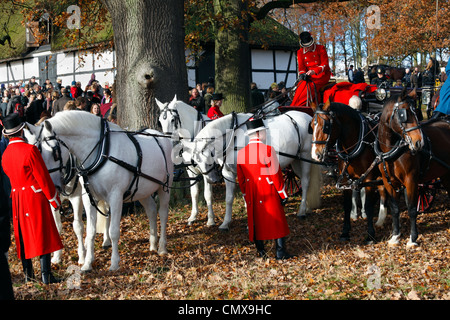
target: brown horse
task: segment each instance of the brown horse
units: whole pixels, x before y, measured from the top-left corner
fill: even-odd
[[[368,235],[365,242],[370,243],[375,240],[375,230],[373,224],[374,208],[378,189],[380,193],[380,212],[377,226],[381,225],[386,215],[387,209],[385,205],[386,195],[381,179],[381,175],[376,165],[366,176],[362,177],[374,161],[375,153],[372,146],[376,138],[376,125],[370,122],[359,112],[344,104],[327,102],[325,105],[317,107],[313,105],[315,113],[311,123],[313,137],[312,158],[318,161],[323,161],[329,149],[335,146],[338,156],[338,166],[340,174],[338,184],[347,184],[347,188],[344,188],[344,224],[341,239],[347,241],[350,237],[350,215],[352,204],[352,182],[359,179],[362,185],[358,185],[357,188],[365,187],[366,199],[364,206],[367,216],[367,229]]]
[[[378,136],[375,146],[375,150],[382,161],[379,165],[379,169],[382,173],[384,185],[392,201],[390,201],[393,220],[393,232],[389,243],[395,245],[399,243],[400,232],[399,227],[399,208],[398,204],[402,189],[405,188],[405,195],[410,222],[410,239],[407,246],[417,246],[418,233],[416,220],[417,212],[418,184],[440,178],[447,191],[450,192],[450,139],[450,124],[444,121],[427,122],[419,125],[415,112],[415,102],[404,90],[401,94],[391,97],[385,104],[381,115]]]

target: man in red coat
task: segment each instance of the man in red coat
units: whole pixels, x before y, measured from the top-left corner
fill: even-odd
[[[237,163],[237,174],[240,188],[246,201],[248,221],[249,239],[255,243],[258,252],[260,256],[265,257],[264,240],[276,239],[276,259],[285,259],[293,257],[286,250],[285,241],[285,237],[290,233],[282,203],[288,197],[284,189],[284,182],[275,150],[270,146],[263,143],[265,139],[265,129],[262,119],[257,119],[247,123],[247,133],[250,138],[249,144],[238,152]]]
[[[298,68],[300,82],[299,80],[291,106],[310,106],[311,102],[316,103],[316,95],[322,87],[323,87],[329,82],[331,75],[331,71],[329,66],[328,55],[324,46],[316,44],[314,40],[309,32],[302,32],[300,35],[300,44],[301,48],[297,52]]]
[[[3,134],[10,139],[8,146],[3,155],[2,163],[4,171],[10,180],[14,231],[18,256],[21,260],[27,281],[34,278],[34,274],[31,259],[40,255],[41,272],[44,284],[59,282],[52,274],[50,253],[64,248],[62,244],[49,203],[56,209],[60,206],[59,196],[51,179],[47,168],[37,147],[29,144],[22,137],[24,124],[16,114],[10,114],[2,120],[3,128]]]

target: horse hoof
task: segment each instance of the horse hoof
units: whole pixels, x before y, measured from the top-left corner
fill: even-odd
[[[303,215],[298,215],[296,216],[299,220],[304,221],[302,220],[306,220],[306,216],[304,213]]]
[[[229,228],[228,227],[226,228],[219,228],[219,231],[224,232],[229,232]]]
[[[408,242],[407,244],[407,248],[412,249],[418,248],[419,246],[420,245],[416,242]]]
[[[349,236],[345,236],[341,235],[339,239],[340,241],[345,242],[350,241],[350,237]]]
[[[102,245],[102,249],[105,250],[112,247],[112,245]]]

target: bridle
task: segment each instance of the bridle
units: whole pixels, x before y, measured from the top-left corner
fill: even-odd
[[[403,124],[408,123],[408,110],[405,108],[399,108],[406,103],[409,107],[410,106],[409,102],[403,101],[394,103],[394,107],[390,117],[389,123],[389,127],[391,131],[400,136],[401,139],[407,142],[412,140],[408,133],[415,130],[421,130],[421,125],[419,124],[410,128],[406,128]],[[402,131],[402,134],[400,134],[395,130],[393,128],[394,118]],[[409,108],[418,124],[419,122],[417,116],[413,108]]]
[[[39,133],[34,144],[42,154],[42,144],[45,143],[52,151],[53,160],[60,165],[56,166],[58,167],[48,169],[49,174],[60,171],[61,175],[61,189],[62,187],[61,193],[66,196],[70,196],[76,189],[77,183],[75,183],[73,188],[71,192],[67,192],[64,188],[76,175],[76,161],[74,156],[69,152],[69,157],[66,163],[64,164],[62,156],[61,145],[69,150],[68,146],[62,141],[54,134],[46,137],[42,137],[43,126],[41,126]],[[55,141],[57,142],[53,145],[49,143],[51,141]]]
[[[163,120],[167,120],[168,114],[169,113],[172,115],[174,124],[173,124],[175,131],[179,128],[181,128],[181,120],[177,109],[170,109],[168,106],[170,105],[168,104],[167,103],[161,113]],[[174,133],[172,132],[164,132],[164,134],[172,135]]]

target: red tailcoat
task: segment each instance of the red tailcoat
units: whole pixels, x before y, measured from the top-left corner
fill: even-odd
[[[284,189],[284,182],[280,166],[274,149],[270,146],[264,144],[258,139],[251,139],[248,145],[238,152],[237,167],[237,173],[240,188],[244,196],[247,207],[249,237],[250,241],[259,240],[268,240],[282,238],[289,234],[289,229],[285,215],[284,209],[280,200],[288,197]]]
[[[36,146],[28,144],[21,138],[12,138],[3,155],[2,163],[4,171],[10,179],[14,230],[18,256],[20,259],[22,250],[24,250],[25,258],[29,259],[62,249],[63,247],[54,219],[49,203],[56,208],[60,206],[60,199],[40,153]],[[19,237],[19,227],[21,232],[24,246],[24,248],[21,247]]]
[[[214,106],[208,110],[207,115],[211,120],[217,119],[223,117],[224,115],[219,108],[220,107]]]
[[[329,65],[328,56],[325,47],[321,45],[314,44],[310,51],[306,51],[308,48],[301,48],[297,52],[298,68],[299,74],[307,73],[305,72],[312,70],[316,73],[310,77],[308,81],[301,81],[296,90],[291,106],[303,106],[310,105],[311,102],[316,102],[315,91],[317,92],[329,82],[331,75],[331,71]]]

